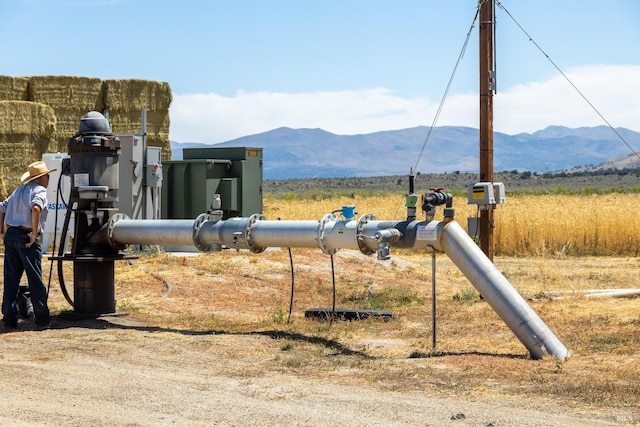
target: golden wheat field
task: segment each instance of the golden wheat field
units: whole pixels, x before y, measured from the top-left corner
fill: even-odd
[[[521,195],[507,198],[506,204],[498,205],[495,211],[495,226],[494,235],[495,253],[499,255],[589,255],[600,256],[604,255],[637,256],[640,250],[640,194],[608,194],[602,195]],[[359,214],[370,213],[383,220],[403,219],[406,215],[403,196],[390,193],[371,197],[339,197],[320,200],[285,200],[268,196],[264,197],[264,215],[269,219],[318,219],[344,205],[355,205]],[[479,215],[476,206],[467,204],[466,197],[453,198],[456,212],[456,219],[466,230],[467,218]]]

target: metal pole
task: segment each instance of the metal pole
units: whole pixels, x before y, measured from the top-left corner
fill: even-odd
[[[436,255],[435,250],[432,254],[432,351],[435,351],[436,347]]]

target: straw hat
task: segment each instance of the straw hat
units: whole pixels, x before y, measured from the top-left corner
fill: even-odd
[[[40,177],[48,174],[57,170],[57,167],[49,170],[46,165],[44,161],[38,161],[31,163],[28,167],[28,171],[21,176],[21,180],[23,184],[28,183]]]

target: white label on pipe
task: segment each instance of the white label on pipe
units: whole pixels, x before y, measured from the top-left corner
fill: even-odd
[[[437,240],[437,225],[426,224],[428,225],[424,225],[418,226],[417,230],[416,239],[419,240]]]

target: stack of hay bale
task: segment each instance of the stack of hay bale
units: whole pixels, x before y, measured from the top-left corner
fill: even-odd
[[[81,118],[89,111],[107,112],[113,133],[118,134],[140,133],[142,126],[142,110],[147,109],[147,145],[162,147],[162,160],[169,160],[171,156],[169,137],[169,108],[172,98],[169,83],[135,79],[102,80],[95,78],[64,76],[11,77],[0,76],[0,197],[5,198],[19,183],[19,178],[31,162],[40,159],[44,153],[61,152],[66,154],[68,139],[75,135]]]
[[[0,201],[8,196],[20,183],[20,177],[27,169],[30,163],[41,158],[43,153],[47,152],[50,140],[56,129],[56,117],[52,108],[44,104],[27,101],[27,95],[28,79],[0,76]]]
[[[102,89],[104,108],[109,111],[109,120],[112,126],[112,132],[116,134],[140,133],[142,124],[142,110],[146,108],[147,114],[147,146],[162,147],[162,160],[170,160],[171,156],[169,137],[169,109],[172,99],[171,91],[168,83],[134,79],[118,79],[116,80],[104,80]]]
[[[69,138],[77,133],[80,120],[88,111],[102,111],[104,107],[102,96],[102,80],[95,78],[91,78],[67,76],[34,76],[29,79],[28,94],[28,101],[41,103],[50,106],[55,112],[57,121],[56,126],[56,131],[52,137],[52,142],[49,148],[49,152],[57,152],[66,153]]]

